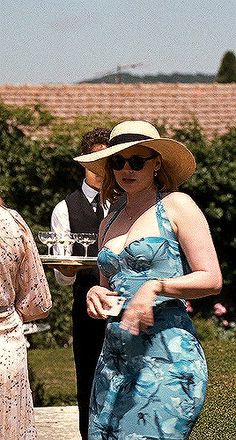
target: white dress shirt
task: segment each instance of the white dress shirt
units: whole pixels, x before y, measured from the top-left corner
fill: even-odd
[[[68,208],[65,200],[61,200],[55,207],[52,213],[51,220],[51,230],[57,233],[67,232],[71,232],[70,225]],[[90,204],[98,193],[99,192],[89,186],[84,179],[82,185],[82,191]],[[68,285],[72,285],[76,278],[76,276],[72,277],[67,277],[57,270],[54,270],[55,275],[56,279],[59,284]],[[58,246],[53,246],[53,253],[56,255],[60,253]],[[109,207],[104,209],[104,216],[106,216],[109,209]]]

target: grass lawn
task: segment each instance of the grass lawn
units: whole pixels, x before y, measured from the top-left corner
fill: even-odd
[[[190,437],[191,440],[203,440],[207,439],[216,440],[236,440],[236,341],[215,341],[211,340],[203,343],[208,364],[209,374],[209,381],[207,397],[202,413]]]
[[[210,340],[203,343],[208,364],[209,372],[209,382],[207,398],[201,415],[190,437],[191,440],[236,440],[236,341],[218,341]],[[72,351],[69,347],[64,349],[29,350],[29,364],[32,368],[38,380],[43,382],[45,391],[46,404],[51,405],[76,405],[75,375]]]
[[[75,373],[73,355],[71,348],[55,348],[53,349],[36,349],[28,351],[28,357],[29,365],[33,370],[35,376],[41,384],[42,382],[45,393],[44,399],[45,399],[44,406],[59,405],[77,405],[76,395],[75,378]]]

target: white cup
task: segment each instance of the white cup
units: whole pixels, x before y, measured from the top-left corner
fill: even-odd
[[[113,295],[115,296],[110,296],[108,297],[110,305],[110,308],[105,310],[106,315],[109,316],[118,316],[121,311],[126,298],[119,296],[117,296]]]

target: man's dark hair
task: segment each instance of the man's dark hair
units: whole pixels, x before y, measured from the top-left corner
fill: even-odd
[[[98,127],[88,132],[82,137],[81,146],[81,154],[90,154],[95,144],[101,144],[108,145],[109,138],[110,134],[110,130],[103,128]]]

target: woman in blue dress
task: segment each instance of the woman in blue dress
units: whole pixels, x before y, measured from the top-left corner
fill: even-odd
[[[203,407],[207,385],[207,367],[205,357],[191,321],[186,311],[185,300],[218,294],[222,284],[221,272],[207,222],[202,212],[188,195],[177,190],[178,186],[192,176],[195,170],[195,159],[189,150],[182,144],[171,139],[161,138],[153,125],[144,121],[126,121],[117,125],[111,132],[109,149],[76,158],[81,164],[104,178],[101,195],[103,200],[113,201],[120,194],[125,193],[124,202],[117,211],[110,214],[101,224],[99,235],[100,250],[98,260],[101,276],[101,284],[90,289],[87,296],[87,306],[89,315],[94,318],[107,319],[106,333],[102,350],[96,369],[91,399],[89,431],[89,440],[113,439],[122,440],[180,440],[187,439]],[[124,299],[122,310],[114,317],[111,309],[112,301],[118,296]]]

